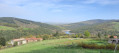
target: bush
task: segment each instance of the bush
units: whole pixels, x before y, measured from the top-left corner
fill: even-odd
[[[2,46],[0,44],[0,50]]]
[[[17,46],[19,44],[16,42],[15,41],[14,46]]]
[[[106,45],[101,45],[100,44],[99,49],[106,49]]]
[[[76,46],[79,47],[90,49],[110,49],[114,50],[115,49],[115,45],[113,44],[102,45],[98,45],[93,43],[88,44],[90,43],[80,43]],[[118,44],[117,50],[119,50],[119,46]]]
[[[115,49],[115,45],[113,44],[108,44],[107,46],[106,44],[106,49],[113,49],[114,50]]]

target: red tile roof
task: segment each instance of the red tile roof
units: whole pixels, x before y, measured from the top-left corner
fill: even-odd
[[[26,38],[26,40],[42,40],[42,38]]]

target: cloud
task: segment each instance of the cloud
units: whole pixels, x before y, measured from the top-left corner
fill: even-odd
[[[0,0],[0,1],[2,4],[11,5],[17,5],[22,4],[27,2],[29,0]]]
[[[13,17],[24,17],[22,16],[26,17],[31,16],[34,14],[31,12],[27,9],[18,5],[22,4],[22,2],[26,1],[24,0],[16,0],[18,1],[14,0],[0,0],[0,17],[7,17],[5,16],[10,17],[8,16]]]
[[[48,18],[56,19],[54,18],[58,19],[55,17],[65,17],[67,18],[72,16],[72,17],[76,16],[79,17],[79,13],[82,17],[85,17],[85,14],[84,16],[80,14],[84,14],[91,9],[97,10],[96,9],[98,8],[96,7],[100,8],[101,7],[95,6],[97,7],[93,6],[94,5],[98,5],[96,4],[101,5],[112,5],[119,4],[119,0],[0,0],[0,16],[13,16],[18,17],[25,16],[22,18],[29,17],[27,18],[32,17],[31,19],[35,17],[39,17],[35,19],[37,20],[39,19],[41,20],[43,18],[43,21],[47,20],[45,19],[47,18],[48,21],[50,19]],[[88,5],[90,4],[94,4],[92,5]],[[42,17],[46,17],[46,18],[44,18]]]
[[[115,4],[119,4],[119,0],[84,0],[83,3],[86,4],[97,4],[106,5],[110,5],[111,3],[111,5]]]
[[[63,10],[59,9],[55,9],[53,10],[51,11],[53,12],[57,12],[55,13],[59,12],[63,12]]]

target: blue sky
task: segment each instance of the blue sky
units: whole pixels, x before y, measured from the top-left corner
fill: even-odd
[[[96,19],[119,19],[119,0],[0,0],[0,17],[15,17],[25,19],[41,22],[46,22],[63,23],[70,23],[83,21],[87,20]]]

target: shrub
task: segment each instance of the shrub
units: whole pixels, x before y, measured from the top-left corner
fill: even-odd
[[[106,45],[101,45],[100,44],[99,49],[106,49]]]
[[[17,46],[18,43],[16,42],[15,41],[14,46]]]
[[[2,46],[0,44],[0,50]]]
[[[113,44],[108,44],[107,46],[106,44],[106,49],[115,49],[115,45]]]
[[[119,50],[119,46],[118,44],[117,50]]]
[[[90,43],[86,44],[88,43],[79,43],[78,46],[79,47],[90,49],[110,49],[114,50],[115,49],[115,45],[113,44],[102,45],[98,45],[93,43],[88,44]],[[117,48],[119,51],[119,44]]]

